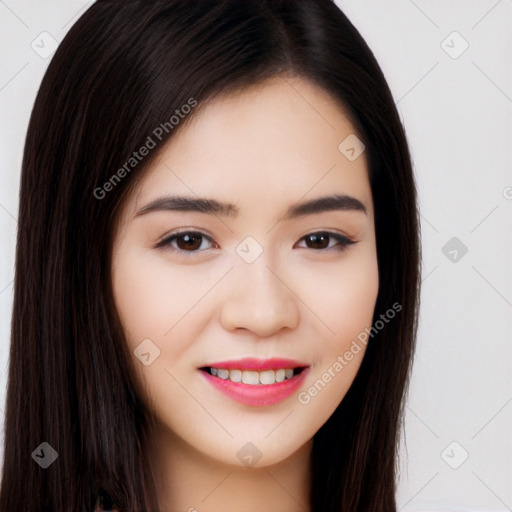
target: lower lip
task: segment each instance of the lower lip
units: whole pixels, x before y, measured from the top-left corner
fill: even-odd
[[[305,368],[302,372],[282,382],[266,385],[252,385],[233,382],[228,379],[223,379],[213,376],[205,371],[199,370],[211,385],[229,397],[240,403],[253,406],[262,406],[269,405],[283,401],[301,386],[308,372],[309,368]]]

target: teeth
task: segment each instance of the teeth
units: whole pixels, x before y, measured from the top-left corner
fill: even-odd
[[[284,369],[280,369],[275,372],[275,381],[277,382],[281,382],[285,380],[285,371]]]
[[[218,377],[225,380],[226,379],[228,379],[229,375],[229,371],[225,369],[218,369],[217,372],[217,377]]]
[[[259,378],[259,373],[256,371],[243,371],[242,374],[242,382],[245,384],[256,385],[260,383]]]
[[[242,380],[242,372],[239,370],[231,370],[229,373],[229,379],[234,382],[241,382]]]
[[[224,380],[229,380],[233,382],[251,385],[269,385],[287,380],[294,376],[294,369],[265,370],[260,372],[256,371],[243,371],[239,369],[230,370],[217,368],[209,368],[210,374]]]
[[[275,382],[275,371],[273,370],[266,370],[268,371],[264,371],[260,372],[259,376],[259,380],[261,384],[274,384]]]

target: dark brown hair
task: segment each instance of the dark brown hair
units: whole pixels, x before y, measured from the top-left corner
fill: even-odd
[[[193,97],[199,104],[189,118],[217,94],[225,94],[278,75],[300,76],[325,89],[348,110],[366,149],[374,205],[380,283],[373,321],[398,302],[403,310],[370,340],[357,377],[341,404],[313,438],[311,512],[396,512],[397,448],[415,342],[419,298],[420,248],[415,185],[406,138],[391,94],[373,54],[352,24],[331,0],[178,0],[98,1],[85,12],[62,41],[47,70],[35,102],[27,134],[22,167],[13,315],[5,422],[4,462],[0,495],[0,512],[91,512],[99,489],[106,489],[122,511],[140,512],[157,509],[156,495],[144,450],[149,417],[134,387],[135,377],[112,295],[110,271],[112,239],[118,213],[125,198],[159,150],[184,123],[164,134],[154,150],[99,200],[95,194],[165,120]],[[58,452],[58,459],[45,470],[32,459],[32,452],[44,441]]]

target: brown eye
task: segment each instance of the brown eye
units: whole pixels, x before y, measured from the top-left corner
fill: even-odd
[[[305,236],[300,240],[305,240],[307,248],[319,250],[330,249],[339,246],[339,249],[342,250],[349,245],[355,243],[354,241],[342,235],[336,233],[326,232],[318,232],[316,233],[311,233]],[[331,244],[331,241],[334,241],[338,243]]]
[[[319,233],[321,234],[310,234],[305,237],[306,242],[309,248],[319,249],[323,249],[329,246],[329,236],[325,234]]]
[[[193,234],[192,235],[188,234],[182,234],[184,235],[179,235],[175,237],[177,246],[181,250],[197,250],[201,246],[202,236]]]
[[[212,247],[208,247],[208,243],[213,244],[211,237],[199,232],[183,232],[179,233],[176,233],[166,238],[157,244],[156,248],[164,247],[176,252],[188,255],[197,252],[201,252]],[[205,240],[207,243],[205,248],[204,246]]]

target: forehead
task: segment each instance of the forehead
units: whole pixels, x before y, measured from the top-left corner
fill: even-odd
[[[322,89],[302,79],[276,77],[264,82],[227,95],[219,96],[199,108],[192,118],[170,139],[138,184],[135,199],[132,203],[132,212],[146,201],[166,193],[206,196],[240,204],[243,213],[244,207],[257,209],[279,207],[284,203],[292,203],[303,197],[335,192],[360,197],[371,213],[372,208],[365,153],[351,161],[341,150],[345,141],[357,136],[356,131],[342,106]]]

